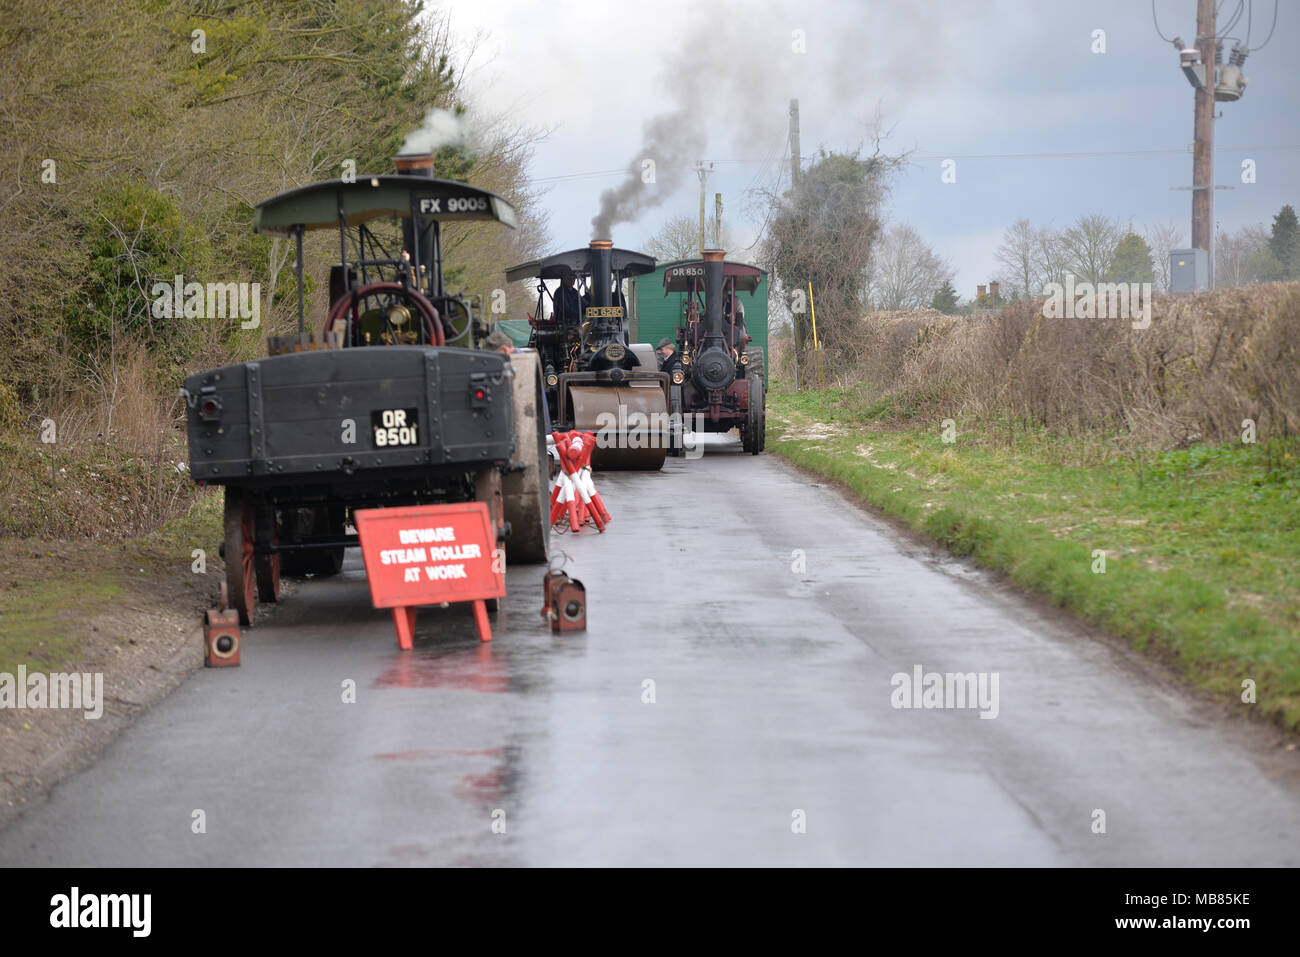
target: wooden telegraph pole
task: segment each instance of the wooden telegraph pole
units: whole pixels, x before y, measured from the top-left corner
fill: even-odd
[[[699,216],[699,233],[698,237],[699,247],[699,254],[702,258],[706,247],[705,208],[706,186],[707,178],[713,167],[713,163],[709,163],[707,168],[702,160],[697,162],[696,170],[700,183]]]
[[[1203,88],[1195,89],[1194,122],[1194,140],[1191,243],[1193,248],[1206,250],[1208,288],[1213,288],[1212,232],[1214,183],[1213,176],[1213,130],[1215,103],[1215,69],[1216,41],[1215,0],[1197,0],[1197,35],[1195,41],[1205,68],[1206,81]]]
[[[791,202],[797,206],[799,198],[801,176],[799,99],[791,99],[789,107],[789,134],[791,154]],[[803,346],[803,331],[802,316],[792,314],[792,327],[794,342],[795,366],[795,387],[798,392],[798,357]]]

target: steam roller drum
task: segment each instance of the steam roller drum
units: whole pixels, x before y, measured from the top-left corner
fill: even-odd
[[[570,400],[576,429],[597,434],[597,446],[592,459],[593,470],[657,470],[663,468],[669,439],[667,428],[667,409],[663,389],[657,382],[648,382],[644,385],[575,385],[570,387]]]
[[[507,473],[502,480],[502,497],[504,517],[512,528],[506,546],[507,562],[528,564],[548,562],[550,529],[549,502],[549,459],[546,442],[550,427],[544,404],[544,386],[538,353],[532,350],[512,354],[514,417],[517,438],[515,456],[526,467],[521,471]]]

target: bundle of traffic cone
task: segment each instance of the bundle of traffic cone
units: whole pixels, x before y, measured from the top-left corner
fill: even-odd
[[[570,531],[576,532],[589,521],[602,533],[611,517],[594,485],[590,463],[596,441],[594,433],[575,431],[551,433],[561,464],[561,470],[555,481],[551,497],[551,521],[553,525],[562,524],[567,516]]]

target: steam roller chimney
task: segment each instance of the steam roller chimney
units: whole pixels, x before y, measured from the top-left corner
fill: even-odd
[[[600,239],[590,241],[592,276],[592,306],[612,306],[611,286],[612,282],[612,240]]]

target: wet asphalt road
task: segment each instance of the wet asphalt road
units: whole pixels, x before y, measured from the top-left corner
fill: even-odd
[[[539,615],[541,568],[514,567],[491,645],[479,645],[467,609],[421,612],[414,652],[399,653],[389,615],[370,608],[359,556],[351,554],[341,579],[306,583],[245,636],[242,669],[200,671],[119,737],[97,764],[57,785],[49,800],[0,833],[0,865],[1300,865],[1300,793],[1269,774],[1243,739],[1121,653],[994,586],[984,574],[931,554],[770,456],[752,458],[727,439],[699,461],[670,460],[662,474],[600,474],[598,484],[615,517],[609,532],[556,539],[590,596],[588,632],[553,636]],[[998,673],[998,717],[982,720],[977,709],[911,710],[891,707],[891,675],[924,671]],[[344,680],[356,682],[356,704],[341,701]],[[204,811],[207,833],[192,833],[194,810]],[[1094,833],[1095,810],[1105,811],[1106,834]],[[792,572],[796,548],[805,554],[806,571]]]

